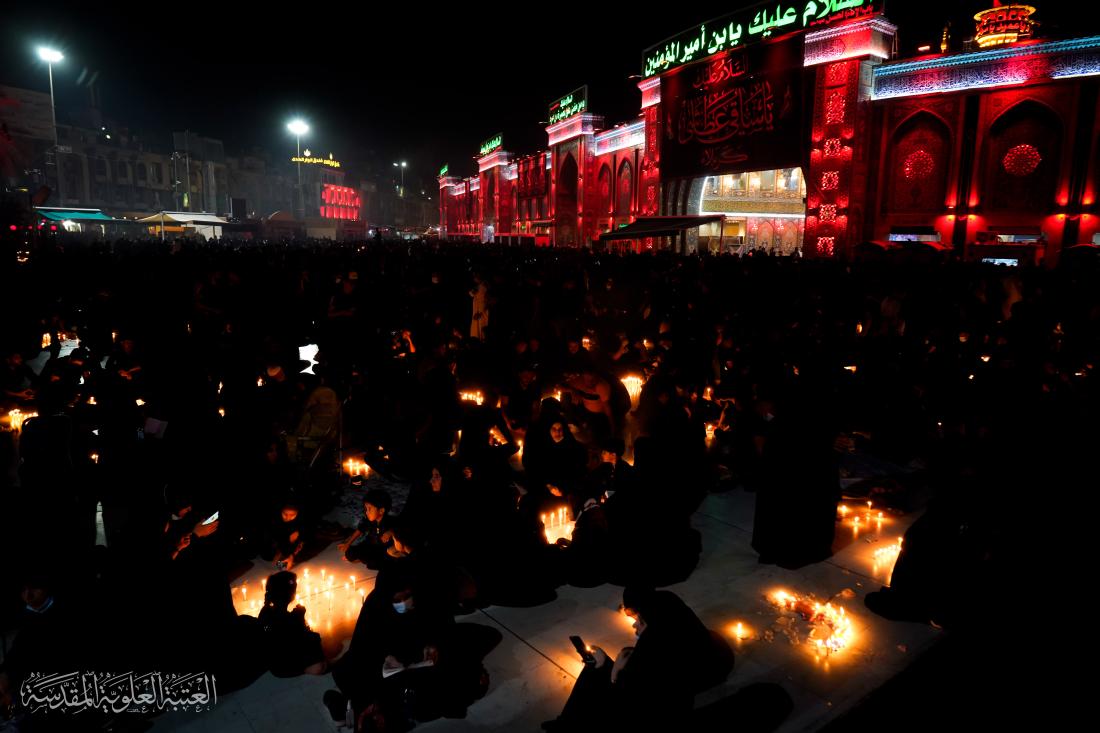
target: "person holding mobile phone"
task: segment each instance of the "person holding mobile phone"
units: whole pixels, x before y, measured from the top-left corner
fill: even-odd
[[[571,641],[586,663],[559,717],[541,724],[545,731],[668,730],[687,729],[695,693],[717,682],[718,672],[723,679],[732,668],[732,653],[726,644],[725,655],[714,645],[722,640],[707,629],[690,609],[673,592],[628,588],[624,592],[623,611],[633,618],[637,641],[634,645],[623,648],[613,660],[600,646],[588,646],[578,637],[571,637]]]

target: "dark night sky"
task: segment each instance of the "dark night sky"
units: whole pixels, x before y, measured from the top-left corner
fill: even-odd
[[[146,3],[128,8],[112,2],[68,7],[28,1],[0,12],[0,83],[47,90],[46,70],[33,51],[38,43],[54,44],[66,53],[66,61],[54,69],[59,107],[82,103],[88,92],[76,82],[84,71],[97,72],[105,116],[141,128],[193,131],[224,140],[230,153],[253,145],[292,152],[293,140],[285,131],[285,123],[296,111],[311,123],[314,132],[303,143],[318,152],[350,160],[358,150],[374,150],[381,161],[408,159],[410,186],[416,175],[430,182],[444,161],[456,172],[474,172],[471,157],[481,141],[502,130],[506,148],[521,154],[546,146],[540,121],[546,118],[548,101],[587,82],[591,109],[615,124],[637,115],[640,95],[629,76],[640,72],[641,51],[675,33],[736,8],[740,4],[667,3],[659,12],[649,3],[511,3],[503,7],[465,3],[463,11],[435,9],[428,2],[394,2],[384,8],[347,1],[336,3],[298,3],[294,16],[273,2],[252,5],[263,10],[226,10],[230,4],[205,6],[192,2]],[[973,32],[972,14],[992,1],[887,0],[887,16],[899,25],[899,43],[903,56],[924,42],[937,44],[944,21],[952,18],[958,39]],[[1069,1],[1037,0],[1044,36],[1084,35],[1097,29],[1095,21],[1073,19]]]

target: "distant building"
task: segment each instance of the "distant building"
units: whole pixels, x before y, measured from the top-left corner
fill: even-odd
[[[477,176],[461,177],[441,170],[439,210],[443,236],[488,239],[531,237],[538,243],[573,247],[600,240],[609,246],[689,252],[701,249],[824,257],[848,256],[868,242],[888,249],[909,242],[974,258],[1054,262],[1060,249],[1100,238],[1097,192],[1100,167],[1100,36],[1054,40],[1037,38],[1032,5],[1000,5],[975,15],[976,33],[963,52],[949,52],[946,34],[941,53],[894,61],[897,29],[883,13],[883,0],[848,0],[842,3],[813,2],[772,15],[756,6],[699,24],[644,52],[639,117],[611,128],[589,109],[586,87],[550,103],[546,151],[517,157],[506,151],[500,135],[480,146]]]

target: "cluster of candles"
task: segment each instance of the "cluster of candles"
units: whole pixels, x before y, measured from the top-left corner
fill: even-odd
[[[357,580],[355,575],[349,575],[346,581],[339,581],[335,575],[322,567],[320,581],[310,575],[310,568],[303,568],[298,574],[298,593],[290,603],[290,610],[301,603],[306,609],[305,622],[313,629],[323,634],[332,633],[335,627],[348,627],[354,625],[368,591],[365,585],[367,579]],[[261,579],[259,593],[251,592],[246,582],[233,590],[234,603],[238,614],[257,616],[263,607],[267,579]]]
[[[635,375],[629,375],[621,378],[621,381],[625,387],[630,397],[632,407],[636,408],[638,404],[645,381],[641,376]]]
[[[14,432],[19,432],[22,428],[24,421],[38,416],[37,412],[24,413],[19,409],[16,408],[9,411],[8,416],[11,428]]]
[[[707,442],[711,441],[715,438],[717,427],[716,423],[705,423],[705,431]]]
[[[771,595],[770,600],[783,610],[797,613],[818,630],[826,632],[826,636],[813,639],[818,651],[823,652],[827,655],[841,650],[850,645],[854,637],[854,631],[851,619],[846,613],[843,607],[834,606],[830,603],[821,604],[809,597],[802,597],[780,590]]]
[[[52,342],[51,334],[47,332],[48,333],[43,333],[41,343],[41,348],[46,349],[50,347]]]
[[[587,336],[582,337],[582,341],[581,345],[585,350],[589,350],[591,346],[591,338]]]
[[[461,391],[459,394],[460,400],[464,402],[472,402],[479,406],[481,406],[484,402],[484,396],[482,392],[478,390],[472,391]]]
[[[350,476],[354,477],[363,476],[368,476],[370,471],[368,464],[361,460],[353,458],[348,458],[343,465],[344,471]]]
[[[839,518],[843,521],[852,513],[852,519],[851,524],[854,536],[858,536],[861,527],[870,529],[873,520],[875,523],[875,530],[881,532],[886,519],[882,511],[877,512],[876,516],[872,517],[873,501],[866,501],[867,507],[864,516],[864,522],[861,524],[859,513],[850,510],[848,506],[842,503],[838,507]]]
[[[499,446],[507,444],[508,440],[497,426],[494,425],[489,428],[489,435],[490,441],[493,446]]]
[[[563,538],[571,540],[575,522],[571,519],[569,510],[565,507],[561,507],[556,511],[542,514],[541,517],[544,528],[544,533],[549,544],[555,544],[559,538]]]
[[[893,569],[902,548],[903,538],[898,536],[897,542],[880,548],[875,550],[872,554],[873,565],[872,574],[878,577],[880,570],[885,571],[885,583],[888,587],[892,578]]]

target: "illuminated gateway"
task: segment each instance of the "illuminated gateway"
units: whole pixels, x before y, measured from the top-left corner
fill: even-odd
[[[973,258],[1053,264],[1064,247],[1092,241],[1097,234],[1098,105],[1100,36],[1055,40],[1038,39],[1033,6],[1004,4],[977,14],[973,50],[891,61],[897,29],[884,14],[882,0],[812,0],[787,3],[770,2],[699,24],[643,52],[640,113],[634,121],[610,127],[591,110],[584,86],[550,104],[547,151],[524,156],[506,152],[503,135],[495,135],[480,146],[477,176],[440,175],[440,223],[444,237],[574,246],[600,241],[610,248],[726,251],[826,257],[851,255],[865,247],[888,249],[910,240]]]

